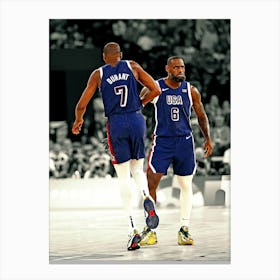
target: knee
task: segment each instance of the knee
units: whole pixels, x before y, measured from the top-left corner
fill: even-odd
[[[141,159],[137,160],[132,160],[130,164],[130,169],[132,176],[136,176],[140,174],[144,174],[143,167],[143,160]]]
[[[192,188],[192,183],[193,175],[188,175],[190,176],[177,176],[178,184],[181,189],[185,189],[186,190]]]
[[[142,174],[140,175],[144,174],[144,172],[142,168],[137,166],[138,167],[135,167],[131,168],[131,173],[133,177],[138,176],[136,175]]]

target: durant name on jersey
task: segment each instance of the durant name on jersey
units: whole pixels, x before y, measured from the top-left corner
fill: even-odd
[[[117,81],[122,80],[127,80],[129,76],[129,74],[125,73],[120,73],[118,74],[111,75],[108,79],[107,77],[106,81],[110,84],[112,84]]]

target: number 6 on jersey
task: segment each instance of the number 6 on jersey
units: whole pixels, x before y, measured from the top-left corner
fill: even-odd
[[[179,108],[176,107],[172,107],[171,110],[171,117],[172,121],[179,121]]]

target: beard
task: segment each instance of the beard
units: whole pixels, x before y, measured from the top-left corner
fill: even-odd
[[[171,74],[171,79],[176,82],[181,82],[185,81],[186,77],[187,76],[179,77],[174,76],[176,75]]]

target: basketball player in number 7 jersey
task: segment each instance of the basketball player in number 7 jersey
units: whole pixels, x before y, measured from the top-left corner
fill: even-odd
[[[153,200],[149,194],[147,179],[143,169],[145,153],[145,144],[146,126],[144,118],[141,111],[143,105],[150,101],[160,93],[160,88],[150,75],[142,69],[140,65],[133,61],[121,60],[122,54],[120,47],[117,43],[112,42],[105,45],[103,51],[103,58],[105,65],[93,71],[90,77],[87,85],[76,107],[75,112],[76,118],[72,128],[73,134],[79,134],[83,121],[83,116],[90,100],[99,86],[101,92],[104,105],[105,115],[107,118],[107,133],[109,146],[113,164],[119,180],[120,191],[129,226],[129,239],[127,247],[128,250],[134,250],[139,248],[140,236],[137,231],[134,217],[133,216],[132,197],[130,179],[130,173],[139,187],[144,200],[144,208],[146,212],[146,225],[152,228],[156,228],[159,221],[155,208]],[[150,94],[141,100],[137,91],[137,81],[149,88]]]

